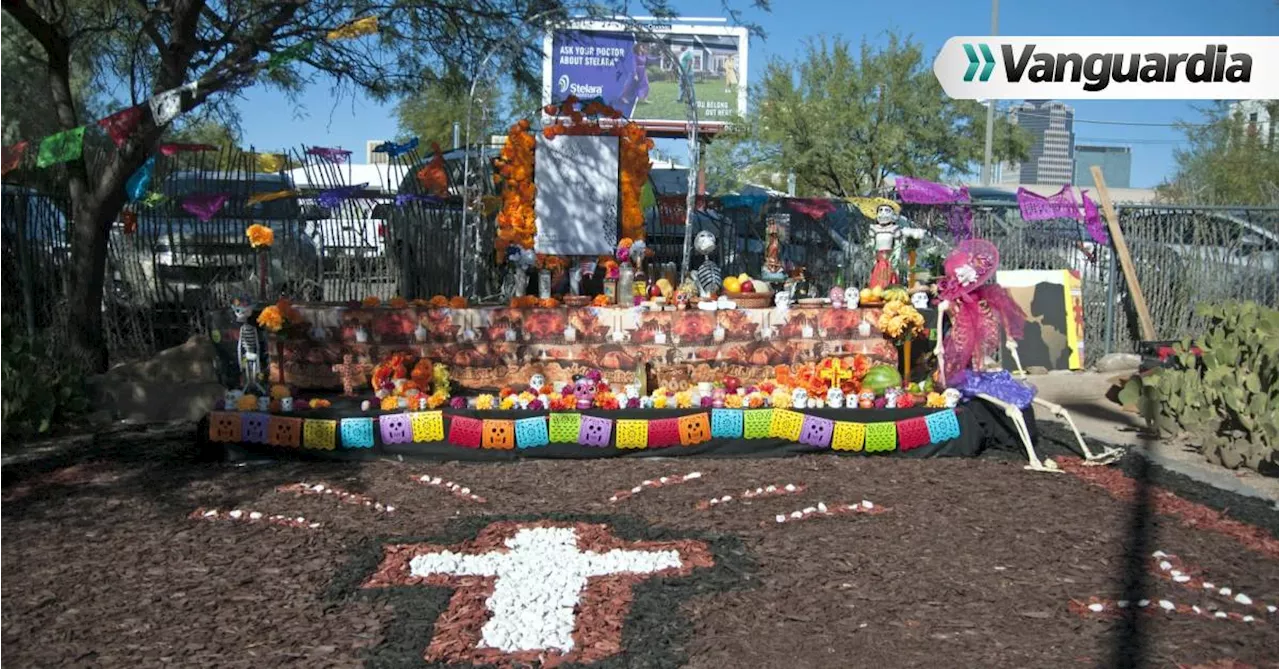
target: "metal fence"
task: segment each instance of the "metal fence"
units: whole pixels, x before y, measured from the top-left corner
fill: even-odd
[[[110,234],[104,323],[113,361],[147,356],[205,328],[207,312],[226,306],[233,295],[254,292],[258,269],[243,232],[250,221],[269,224],[276,234],[269,270],[271,290],[298,298],[342,302],[372,297],[458,295],[464,274],[479,296],[497,294],[503,275],[493,262],[494,216],[472,212],[464,230],[460,192],[463,160],[447,161],[453,198],[398,202],[393,194],[422,194],[415,175],[427,158],[411,153],[380,167],[377,182],[355,190],[365,179],[350,166],[331,163],[302,149],[289,152],[283,171],[260,173],[255,155],[248,152],[197,152],[159,158],[153,188],[167,199],[154,207],[137,207],[136,229],[117,222]],[[1204,323],[1193,313],[1196,303],[1247,298],[1277,307],[1277,209],[1119,205],[1119,218],[1160,339],[1200,333]],[[1140,338],[1127,287],[1111,247],[1093,244],[1081,224],[1070,220],[1025,222],[1012,201],[972,204],[974,235],[994,242],[1001,252],[1001,269],[1069,269],[1082,276],[1088,359],[1113,351],[1133,351]],[[68,205],[58,169],[11,172],[2,190],[4,315],[34,330],[58,335],[66,303]],[[763,260],[766,216],[779,211],[792,214],[784,259],[806,268],[815,284],[827,286],[842,269],[851,282],[862,286],[870,272],[870,253],[863,251],[868,223],[855,208],[844,206],[818,220],[792,211],[782,199],[756,210],[708,208],[695,213],[695,226],[715,232],[720,243],[715,258],[727,273],[758,272]],[[647,226],[656,263],[680,263],[684,232],[682,225],[666,225],[654,211]],[[187,193],[229,193],[224,209],[205,224],[183,211],[180,203]],[[907,207],[903,214],[949,244],[948,207]],[[480,211],[480,199],[493,189],[486,157],[470,159],[473,204]],[[293,188],[293,181],[305,182],[298,196],[246,207],[247,196]],[[350,196],[321,207],[322,192],[351,187]]]

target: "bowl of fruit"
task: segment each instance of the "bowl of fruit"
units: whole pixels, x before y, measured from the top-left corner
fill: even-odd
[[[743,273],[737,276],[725,277],[722,284],[725,294],[735,303],[744,308],[761,308],[771,306],[773,302],[773,295],[767,283]]]
[[[860,291],[859,298],[859,305],[863,306],[873,307],[882,306],[885,302],[894,301],[908,302],[910,298],[907,290],[900,286],[891,286],[887,288],[874,287],[876,288],[864,288]]]

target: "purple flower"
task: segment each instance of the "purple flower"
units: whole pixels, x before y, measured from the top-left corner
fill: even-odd
[[[585,376],[589,379],[597,383],[601,382],[602,376],[602,372],[598,369],[591,369],[587,371]]]
[[[640,402],[639,398],[633,397],[627,399],[626,408],[631,409],[636,409],[640,407]]]
[[[460,397],[453,397],[450,401],[450,406],[454,409],[467,409],[467,402],[466,398],[458,396]]]
[[[887,404],[887,399],[880,397],[875,400],[873,404],[874,408],[878,409],[882,409],[886,408]]]
[[[702,396],[700,399],[700,406],[703,408],[708,408],[712,407],[713,403],[713,398],[710,396]]]
[[[532,411],[542,411],[545,407],[540,399],[534,399],[528,404],[528,409]]]

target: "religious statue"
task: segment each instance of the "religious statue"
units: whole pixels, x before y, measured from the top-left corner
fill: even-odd
[[[903,227],[900,215],[901,207],[897,202],[883,198],[878,198],[874,201],[876,206],[874,220],[870,227],[875,255],[875,261],[868,284],[869,288],[886,288],[901,282],[893,267],[892,260],[897,242],[904,237],[918,240],[924,238],[924,229]]]
[[[240,324],[237,345],[237,358],[244,381],[243,392],[261,396],[267,392],[260,383],[261,371],[262,341],[257,326],[249,321],[255,308],[253,303],[246,298],[234,298],[231,308],[236,321]]]
[[[786,234],[786,228],[781,216],[769,216],[766,232],[768,239],[765,249],[765,259],[762,267],[761,278],[765,281],[771,283],[785,281],[787,277],[784,271],[784,266],[780,259],[781,246]]]

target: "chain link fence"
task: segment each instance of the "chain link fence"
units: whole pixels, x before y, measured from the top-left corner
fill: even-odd
[[[267,272],[272,295],[342,303],[371,296],[417,298],[458,295],[464,276],[480,297],[498,294],[503,274],[492,258],[495,228],[488,152],[463,163],[461,152],[445,156],[453,198],[428,198],[415,176],[429,159],[412,152],[376,166],[337,164],[302,147],[286,154],[277,172],[261,172],[257,153],[236,151],[183,152],[158,158],[151,188],[165,199],[151,207],[133,206],[137,222],[117,221],[110,232],[103,321],[113,361],[146,357],[207,328],[207,313],[225,307],[235,295],[256,293],[259,268],[243,232],[252,221],[269,225],[276,235]],[[1195,313],[1197,303],[1246,298],[1277,307],[1277,209],[1238,207],[1170,207],[1122,204],[1116,208],[1159,339],[1197,335],[1204,323]],[[1113,351],[1133,351],[1141,339],[1126,282],[1111,246],[1094,244],[1081,223],[1071,220],[1024,222],[1014,201],[972,203],[973,236],[992,241],[1001,251],[1001,269],[1072,270],[1082,278],[1088,359]],[[27,166],[8,175],[3,188],[3,312],[12,321],[55,338],[65,331],[70,210],[60,167],[40,171]],[[723,209],[707,198],[693,217],[696,228],[712,231],[720,242],[713,258],[727,274],[758,273],[764,258],[768,215],[790,214],[790,232],[782,259],[804,268],[815,285],[830,286],[841,271],[852,285],[866,285],[872,254],[866,249],[867,221],[858,210],[842,203],[819,220],[793,210],[786,199],[770,200],[757,209]],[[679,265],[684,242],[683,216],[663,216],[654,208],[647,225],[655,265]],[[902,214],[946,244],[953,243],[948,225],[954,206],[907,206]],[[227,203],[206,223],[181,207],[186,195],[227,193]],[[464,224],[460,192],[465,163],[471,170],[473,209]],[[297,194],[248,205],[249,197],[287,190]]]

